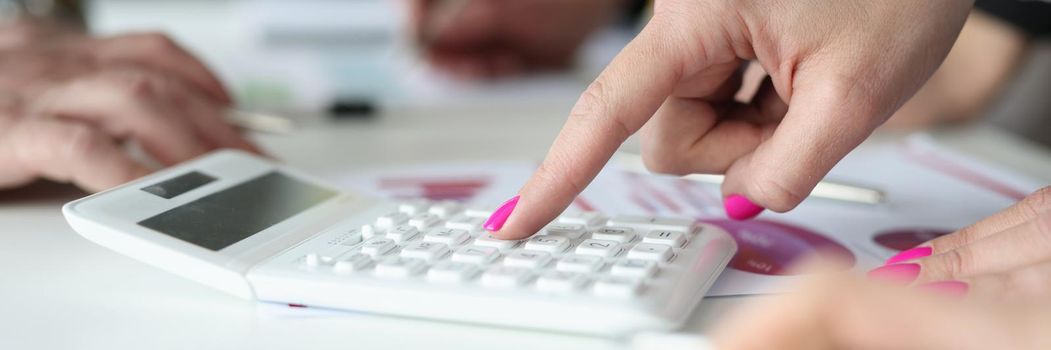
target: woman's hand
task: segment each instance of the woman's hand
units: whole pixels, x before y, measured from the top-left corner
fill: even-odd
[[[500,238],[515,239],[532,235],[564,210],[598,173],[624,140],[643,128],[643,156],[650,170],[672,174],[723,173],[727,176],[722,188],[730,217],[741,219],[755,216],[765,208],[780,212],[790,210],[803,200],[828,171],[902,105],[931,75],[952,45],[972,5],[969,0],[895,1],[846,0],[842,1],[782,1],[670,0],[657,2],[652,20],[584,92],[538,171],[521,190],[517,208],[504,225],[489,225]],[[748,104],[732,99],[739,86],[741,66],[748,60],[756,60],[770,75]]]
[[[0,35],[0,188],[19,186],[40,177],[63,182],[71,182],[90,191],[102,190],[148,173],[150,169],[133,159],[121,146],[124,141],[135,140],[152,157],[164,164],[173,164],[218,148],[236,148],[252,151],[258,150],[222,119],[231,101],[220,82],[204,65],[165,36],[157,34],[140,34],[103,38],[91,38],[73,30],[41,24],[23,24],[18,27],[4,29]]]
[[[623,1],[612,0],[413,0],[411,18],[419,42],[424,47],[426,59],[439,68],[465,78],[489,78],[506,76],[530,70],[564,68],[570,64],[580,46],[594,31],[611,21],[623,6]]]
[[[954,350],[977,349],[1046,349],[1051,347],[1051,334],[1045,330],[1051,322],[1051,304],[1047,299],[1010,303],[991,303],[987,301],[965,300],[953,295],[945,295],[929,288],[903,289],[850,276],[842,276],[837,278],[823,277],[811,281],[797,292],[784,295],[765,297],[739,310],[723,321],[711,335],[711,339],[719,350],[786,349],[950,349]]]
[[[988,296],[1016,298],[1023,297],[1045,297],[1051,294],[1051,187],[1047,187],[1032,194],[1015,205],[961,230],[935,239],[903,252],[888,260],[889,265],[876,270],[874,274],[888,277],[903,283],[925,283],[933,281],[956,281],[968,284],[971,293]]]

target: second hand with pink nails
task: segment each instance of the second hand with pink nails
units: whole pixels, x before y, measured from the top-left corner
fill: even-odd
[[[903,251],[886,260],[884,265],[872,270],[868,274],[869,278],[906,285],[910,284],[917,279],[922,271],[922,266],[917,263],[909,263],[909,262],[929,256],[934,252],[930,246],[920,246]],[[928,282],[918,285],[916,288],[948,295],[961,297],[966,295],[970,287],[966,282],[949,280],[945,281]]]

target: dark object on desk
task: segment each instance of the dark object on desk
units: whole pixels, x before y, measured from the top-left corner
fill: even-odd
[[[975,7],[986,12],[1002,19],[1014,25],[1028,34],[1032,36],[1046,36],[1051,35],[1051,3],[1043,1],[1003,0],[977,0]]]
[[[372,99],[360,98],[344,98],[337,99],[331,103],[327,109],[328,114],[334,118],[343,119],[351,119],[370,118],[377,114],[377,109],[376,104]]]

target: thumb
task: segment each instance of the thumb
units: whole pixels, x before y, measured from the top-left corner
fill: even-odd
[[[784,213],[798,205],[836,164],[870,135],[898,107],[892,103],[878,103],[883,99],[862,92],[869,90],[837,76],[824,75],[819,79],[809,80],[818,84],[797,84],[791,96],[787,113],[770,138],[761,143],[754,151],[734,161],[726,172],[726,179],[722,186],[727,214],[733,219],[746,219],[757,215],[765,208]]]

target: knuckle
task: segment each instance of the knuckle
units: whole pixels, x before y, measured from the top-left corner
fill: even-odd
[[[1026,209],[1027,210],[1031,211],[1032,214],[1037,215],[1046,210],[1051,209],[1051,186],[1046,186],[1036,191],[1025,198],[1022,202]]]
[[[832,71],[823,77],[821,84],[814,87],[816,95],[825,97],[831,101],[848,101],[837,108],[844,112],[848,110],[863,123],[865,128],[875,128],[892,115],[890,107],[896,104],[882,103],[886,98],[885,94],[881,94],[882,89],[871,82],[872,79],[866,79],[864,74],[857,72],[844,72]]]
[[[124,70],[111,75],[107,83],[118,94],[124,98],[131,99],[129,102],[144,98],[150,98],[156,95],[158,91],[158,83],[153,76],[144,72],[136,70]]]
[[[615,109],[610,97],[609,85],[604,77],[599,77],[588,86],[572,109],[569,118],[581,126],[599,128],[594,132],[602,132],[622,140],[627,138],[637,128],[628,126]]]
[[[104,149],[109,141],[102,132],[92,127],[85,125],[72,124],[67,127],[64,137],[67,141],[68,146],[63,154],[57,155],[59,158],[69,160],[83,159],[90,155],[96,154]]]
[[[554,187],[561,186],[565,186],[565,190],[569,191],[575,195],[580,193],[586,188],[587,184],[581,181],[577,174],[569,173],[564,173],[561,171],[572,171],[573,167],[569,167],[567,163],[560,157],[554,156],[545,160],[538,168],[536,174],[543,184]]]
[[[1035,218],[1034,222],[1038,235],[1042,240],[1042,242],[1047,243],[1048,246],[1051,246],[1051,212],[1044,212]]]
[[[601,77],[590,84],[581,95],[579,99],[571,111],[571,116],[578,118],[595,118],[599,116],[607,115],[608,110],[607,85]]]
[[[973,255],[969,250],[959,249],[954,249],[940,255],[941,266],[939,266],[949,278],[959,278],[965,276],[968,270],[970,272],[974,265],[974,259]]]
[[[967,226],[953,233],[939,237],[931,241],[931,244],[934,251],[948,251],[961,246],[962,246],[979,238],[979,232],[972,226]]]
[[[176,50],[178,47],[174,40],[165,34],[158,32],[142,33],[138,37],[138,44],[144,49],[161,52],[168,52]]]
[[[808,193],[794,188],[783,183],[781,177],[774,175],[765,174],[760,176],[751,182],[750,190],[750,194],[756,196],[755,200],[768,209],[779,212],[784,212],[792,209],[805,199]]]

